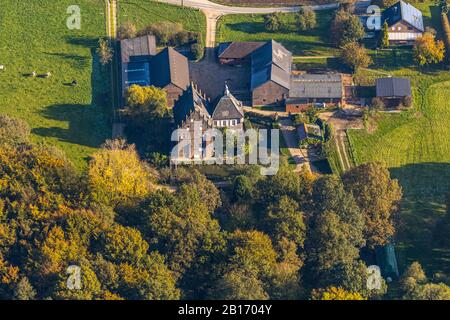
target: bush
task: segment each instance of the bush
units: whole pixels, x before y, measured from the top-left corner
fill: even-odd
[[[311,7],[301,7],[298,14],[297,18],[298,28],[303,31],[313,29],[316,25],[316,15],[314,11],[313,11]]]
[[[204,49],[203,45],[199,42],[198,42],[191,45],[191,51],[195,60],[198,60],[202,58],[203,57]]]
[[[402,106],[406,107],[407,108],[411,107],[413,101],[411,96],[406,96],[402,98],[402,103],[401,101]]]
[[[382,99],[377,97],[376,97],[372,99],[371,104],[371,108],[374,110],[383,110],[385,107],[385,105]]]
[[[136,37],[137,33],[136,27],[132,22],[128,21],[126,21],[119,27],[118,32],[118,36],[120,40],[133,38]]]
[[[5,143],[15,145],[29,142],[30,131],[30,127],[24,120],[7,116],[8,115],[0,115],[0,143]]]

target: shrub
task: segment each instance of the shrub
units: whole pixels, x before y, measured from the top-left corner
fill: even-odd
[[[402,98],[402,102],[401,103],[403,106],[408,108],[412,106],[412,103],[413,101],[411,96],[406,96]]]
[[[371,108],[374,110],[383,110],[385,107],[385,105],[382,99],[377,97],[376,97],[372,99],[371,104]]]
[[[313,29],[316,25],[316,15],[314,11],[313,11],[311,7],[301,7],[298,14],[297,18],[298,28],[303,31]]]
[[[118,31],[118,35],[119,39],[128,39],[136,37],[137,33],[136,27],[132,22],[128,21],[126,21],[119,27]]]

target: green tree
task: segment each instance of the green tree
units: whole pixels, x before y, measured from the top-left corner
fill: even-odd
[[[249,178],[244,175],[240,175],[235,178],[233,186],[233,200],[236,201],[242,201],[240,200],[247,201],[251,199],[252,199],[253,187],[253,186]]]
[[[352,14],[347,11],[343,10],[337,10],[330,26],[330,33],[332,41],[336,46],[340,47],[348,43],[357,42],[363,38],[365,34],[364,28],[358,16]]]
[[[365,164],[352,168],[343,175],[343,180],[346,190],[352,193],[357,203],[365,218],[365,226],[364,235],[368,246],[372,248],[378,245],[385,245],[389,240],[395,231],[393,219],[393,214],[397,209],[398,204],[402,196],[401,188],[396,179],[391,179],[389,171],[379,162]]]
[[[264,25],[266,29],[267,30],[271,32],[276,32],[281,30],[282,26],[282,21],[281,14],[279,13],[270,13],[272,14],[265,15],[264,18]]]
[[[308,30],[315,28],[316,24],[316,15],[314,11],[311,7],[306,6],[302,6],[299,11],[297,15],[297,23],[299,30],[305,31]]]
[[[252,274],[246,274],[237,270],[231,270],[223,275],[217,282],[214,288],[210,294],[211,298],[215,299],[232,300],[266,300],[270,298],[265,290],[262,282]]]
[[[356,73],[360,68],[367,68],[372,62],[372,60],[364,47],[355,42],[348,42],[342,46],[340,56],[342,61]]]
[[[384,48],[388,48],[389,46],[389,38],[388,25],[386,20],[383,24],[381,32],[381,37],[380,35],[381,41],[381,47]]]
[[[303,218],[303,214],[300,210],[298,203],[286,196],[282,196],[278,202],[268,207],[264,222],[265,228],[270,236],[271,235],[274,241],[278,242],[284,238],[293,241],[298,248],[303,248],[305,238],[306,228]]]

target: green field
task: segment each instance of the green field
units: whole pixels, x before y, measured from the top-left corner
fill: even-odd
[[[298,31],[296,24],[296,15],[292,13],[284,14],[283,18],[287,27],[282,31],[274,33],[266,31],[264,27],[264,15],[226,15],[219,20],[217,35],[217,42],[238,41],[266,41],[272,39],[280,42],[296,56],[328,56],[336,54],[336,50],[329,43],[329,24],[331,20],[332,11],[319,11],[317,14],[317,25],[315,29],[308,31]]]
[[[118,1],[118,13],[119,25],[124,22],[129,21],[133,22],[139,30],[155,22],[166,21],[181,23],[186,31],[201,32],[204,40],[206,36],[206,18],[203,13],[198,10],[184,7],[160,3],[154,1],[144,0],[131,0],[124,2]]]
[[[445,212],[445,196],[450,190],[450,73],[431,68],[419,69],[414,66],[411,50],[399,49],[395,52],[381,52],[373,56],[375,63],[372,67],[375,71],[388,73],[397,76],[405,76],[411,79],[413,87],[414,105],[412,109],[398,114],[379,114],[369,122],[368,130],[349,130],[349,136],[356,162],[383,161],[390,169],[392,176],[398,179],[403,189],[404,194],[400,213],[398,217],[397,252],[401,269],[413,261],[420,261],[426,268],[430,275],[436,272],[441,272],[450,275],[450,248],[437,248],[433,237],[436,224]],[[429,2],[416,5],[423,11],[425,25],[434,27],[440,37],[439,10]],[[374,79],[383,75],[377,73],[363,72],[365,78]]]
[[[95,56],[95,48],[99,37],[105,34],[104,6],[102,0],[79,0],[75,2],[81,9],[81,30],[69,30],[66,25],[68,6],[75,4],[70,0],[52,0],[28,1],[2,0],[0,11],[0,64],[5,65],[5,71],[0,72],[0,113],[19,117],[27,121],[32,128],[32,139],[55,145],[63,149],[71,160],[79,167],[83,167],[86,163],[85,159],[111,134],[108,83],[109,76],[107,72],[103,72]],[[52,76],[46,79],[26,76],[34,71],[39,75],[50,71]],[[76,78],[79,86],[73,87],[65,85]]]

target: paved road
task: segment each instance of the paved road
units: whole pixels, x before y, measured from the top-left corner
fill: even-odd
[[[243,7],[235,7],[227,6],[219,4],[206,0],[184,0],[184,6],[206,10],[216,11],[221,14],[249,14],[281,12],[295,12],[299,10],[300,6],[286,7],[271,7],[267,8]],[[313,10],[321,10],[334,9],[338,8],[339,4],[335,3],[336,4],[328,4],[322,5],[312,6]],[[156,1],[178,5],[182,5],[182,0],[156,0]]]

